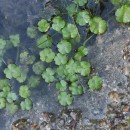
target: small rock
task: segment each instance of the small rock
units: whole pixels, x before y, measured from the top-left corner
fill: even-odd
[[[113,91],[109,93],[109,97],[111,101],[115,102],[119,102],[120,101],[119,94],[115,91]]]
[[[128,112],[130,109],[130,107],[127,105],[123,107],[122,111],[124,112]]]

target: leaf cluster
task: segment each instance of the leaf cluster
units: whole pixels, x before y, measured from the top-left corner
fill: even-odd
[[[75,22],[81,26],[88,26],[89,24],[90,30],[91,32],[95,34],[103,34],[107,29],[107,25],[105,21],[105,19],[104,21],[101,17],[97,16],[93,16],[87,9],[85,10],[80,10],[79,8],[78,12],[76,8],[78,6],[76,5],[81,6],[85,6],[83,5],[87,4],[88,1],[86,0],[74,0],[75,4],[71,4],[66,8],[68,12],[68,14],[69,14],[74,18]]]
[[[130,1],[128,0],[111,0],[111,2],[115,7],[116,5],[117,9],[115,13],[116,19],[119,23],[130,23],[130,12],[129,14],[130,10]]]
[[[89,76],[91,71],[91,67],[90,63],[84,60],[84,58],[88,53],[88,49],[83,45],[80,46],[75,44],[80,41],[80,35],[79,30],[80,26],[89,27],[91,32],[95,34],[100,34],[104,33],[107,29],[107,25],[105,21],[100,17],[94,16],[86,9],[84,9],[88,1],[86,0],[73,0],[73,3],[69,5],[66,9],[73,20],[72,24],[71,22],[66,21],[60,16],[54,16],[50,22],[45,19],[38,20],[37,27],[32,26],[27,28],[27,36],[36,41],[36,46],[38,49],[38,57],[37,59],[27,51],[20,52],[19,59],[21,65],[12,64],[8,64],[4,71],[5,77],[6,75],[7,80],[0,80],[0,109],[6,108],[8,112],[13,113],[18,110],[18,105],[16,105],[16,101],[18,100],[18,96],[12,91],[10,85],[7,81],[12,79],[24,84],[22,84],[19,89],[19,95],[22,100],[19,104],[22,110],[30,110],[33,106],[32,100],[30,99],[31,93],[31,89],[38,86],[40,84],[41,78],[48,84],[52,83],[56,83],[56,88],[58,91],[58,100],[61,105],[65,106],[70,105],[73,101],[75,96],[81,95],[85,92],[80,78],[85,78],[87,83],[87,79]],[[102,82],[101,77],[95,76],[88,81],[89,89],[93,91],[98,90],[102,87]],[[20,37],[19,33],[14,35],[10,35],[9,38],[10,43],[15,47],[19,47],[20,41]],[[117,11],[121,13],[120,17],[117,12],[118,19],[122,21],[122,15],[127,15],[129,11],[128,6],[124,5]],[[53,40],[52,35],[48,32],[52,29],[61,36],[55,41],[58,42],[53,44]],[[0,39],[0,52],[4,50],[7,45],[7,41]],[[33,76],[28,74],[31,68],[33,71]],[[129,16],[128,18],[124,17],[123,20],[129,21]],[[42,36],[38,37],[38,32]],[[74,47],[76,47],[76,53]]]
[[[18,105],[16,105],[17,96],[16,93],[15,93],[11,91],[11,87],[9,81],[10,80],[4,79],[0,79],[0,109],[6,108],[6,109],[10,114],[14,114],[18,109]]]

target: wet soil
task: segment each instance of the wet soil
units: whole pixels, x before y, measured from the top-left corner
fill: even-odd
[[[60,106],[57,100],[57,92],[53,84],[50,86],[44,83],[39,86],[35,91],[33,91],[31,99],[33,100],[34,104],[33,109],[29,111],[23,111],[19,110],[15,115],[9,115],[5,110],[0,110],[0,130],[19,130],[23,129],[28,130],[53,130],[51,129],[60,130],[124,130],[128,130],[130,129],[128,121],[130,117],[130,77],[130,59],[129,61],[130,53],[130,32],[127,25],[117,23],[115,19],[113,7],[109,1],[104,0],[104,9],[99,6],[92,4],[94,9],[98,9],[97,15],[101,14],[102,18],[107,21],[108,29],[106,33],[102,35],[98,36],[94,36],[90,39],[86,45],[89,50],[89,55],[84,59],[90,62],[93,68],[93,73],[98,74],[103,80],[103,86],[101,90],[96,92],[92,92],[88,91],[82,96],[75,97],[73,104],[65,109],[64,107]],[[23,40],[22,43],[21,51],[25,49],[25,46],[29,50],[33,52],[30,46],[34,44],[35,41],[32,41],[27,38],[25,33],[28,26],[36,25],[37,21],[42,18],[50,19],[50,16],[56,13],[58,11],[54,8],[51,8],[53,4],[45,7],[45,3],[50,0],[33,0],[29,1],[25,0],[0,0],[0,36],[4,37],[8,37],[9,34],[16,33],[20,33]],[[14,56],[14,52],[10,50],[4,57],[5,61],[6,61]],[[43,12],[47,12],[49,11],[51,15],[47,15]],[[75,116],[80,113],[78,120]],[[72,122],[68,125],[66,125],[67,122]],[[82,34],[85,32],[81,29]],[[65,111],[66,117],[63,116]],[[84,41],[86,36],[85,35],[83,41]]]

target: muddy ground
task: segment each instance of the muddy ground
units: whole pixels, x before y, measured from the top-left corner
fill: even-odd
[[[13,130],[17,130],[18,124],[16,123],[22,122],[22,126],[26,125],[25,130],[64,130],[129,130],[130,128],[127,120],[130,118],[130,91],[129,84],[130,80],[129,76],[130,72],[130,44],[130,33],[129,26],[127,25],[117,23],[115,19],[113,7],[108,0],[104,1],[105,7],[101,12],[101,16],[107,21],[108,29],[106,33],[102,35],[98,36],[94,36],[90,39],[86,45],[89,50],[88,56],[85,59],[90,62],[93,68],[93,73],[98,73],[103,80],[103,86],[101,90],[97,92],[93,92],[87,91],[83,96],[75,97],[74,101],[72,105],[66,108],[60,106],[57,100],[57,92],[53,86],[53,84],[48,87],[47,84],[42,84],[34,91],[31,98],[34,103],[33,109],[29,111],[23,111],[19,110],[16,114],[11,116],[5,110],[0,110],[0,130],[11,130],[13,125]],[[35,1],[35,0],[28,1],[24,0],[0,0],[0,35],[5,37],[12,32],[17,32],[21,34],[24,39],[24,34],[27,26],[36,23],[38,19],[44,17],[42,11],[45,9],[44,4],[47,1],[39,0]],[[27,44],[29,50],[29,41],[25,38],[23,44]],[[51,8],[53,14],[55,9]],[[6,57],[10,54],[6,54],[5,58]],[[11,52],[12,56],[15,54]],[[65,122],[69,122],[68,124]]]

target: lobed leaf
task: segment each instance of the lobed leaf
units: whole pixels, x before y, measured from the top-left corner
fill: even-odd
[[[10,92],[7,97],[8,104],[9,103],[13,103],[17,98],[17,97],[16,93]]]
[[[66,92],[60,92],[58,96],[59,103],[63,106],[66,106],[71,104],[73,100],[73,98],[71,94],[67,94]]]
[[[36,38],[37,34],[37,28],[35,27],[28,27],[27,30],[27,35],[28,37],[34,39],[32,38]]]
[[[33,88],[38,86],[40,83],[40,77],[32,75],[29,79],[28,82],[29,87],[33,87]]]
[[[80,85],[76,85],[78,84],[74,82],[74,84],[73,82],[69,88],[70,92],[71,90],[72,95],[79,95],[83,94],[83,87]]]
[[[83,46],[82,46],[78,48],[78,52],[75,54],[74,58],[79,61],[81,61],[82,58],[88,54],[88,49]]]
[[[31,99],[27,98],[27,100],[26,98],[24,102],[23,100],[20,104],[22,110],[28,110],[32,109],[33,104],[32,103]]]
[[[43,62],[39,61],[40,62],[36,62],[33,66],[32,68],[35,74],[39,75],[42,74],[45,69],[44,64],[43,66]]]
[[[20,53],[20,62],[23,64],[33,64],[33,63],[35,60],[35,56],[31,55],[29,55],[28,51],[22,51],[24,52]]]
[[[47,32],[50,27],[50,24],[44,19],[43,19],[39,21],[38,24],[38,30],[41,32]]]
[[[93,77],[93,78],[89,80],[88,84],[91,91],[98,90],[102,87],[102,81],[100,77],[96,76]]]
[[[54,81],[55,79],[54,75],[55,73],[53,69],[51,68],[46,68],[46,70],[47,71],[43,72],[42,77],[45,81],[45,82],[49,83]]]
[[[63,29],[65,25],[65,21],[59,16],[57,16],[53,18],[52,23],[53,21],[52,27],[53,29],[59,32],[62,30],[60,29]]]
[[[68,59],[67,59],[66,55],[64,55],[59,53],[55,56],[54,60],[56,65],[62,65],[66,64]]]
[[[78,29],[77,29],[76,25],[68,23],[62,30],[62,34],[64,39],[69,39],[74,38],[79,35]]]
[[[71,43],[65,40],[62,40],[58,43],[57,48],[58,46],[58,50],[61,54],[65,54],[70,52],[72,47],[71,48]]]
[[[81,11],[83,12],[79,12],[76,17],[76,23],[80,25],[81,26],[85,26],[88,22],[89,24],[90,18],[90,16],[88,11]]]
[[[90,63],[86,62],[87,61],[83,61],[81,62],[80,63],[80,68],[78,70],[79,73],[83,76],[89,75],[91,70],[90,66],[91,68]]]
[[[19,67],[14,64],[9,64],[8,66],[4,71],[5,74],[8,79],[16,78],[16,79],[21,76],[21,71],[20,67]]]
[[[37,47],[40,48],[45,48],[53,46],[52,45],[52,38],[48,35],[46,34],[41,37],[37,39]]]
[[[6,105],[6,109],[8,113],[12,114],[16,113],[17,109],[18,111],[18,106],[13,103],[7,103]]]
[[[17,35],[10,35],[9,37],[11,42],[14,47],[15,47],[19,46],[20,42],[20,38],[19,34],[15,34]]]
[[[97,17],[92,18],[89,23],[90,27],[90,31],[95,34],[100,34],[104,33],[107,29],[107,25],[105,21],[100,17],[95,16]]]
[[[66,10],[67,10],[69,15],[72,16],[76,14],[78,10],[77,7],[77,5],[75,4],[69,4],[71,5],[67,6]]]
[[[116,14],[115,12],[116,18],[116,20],[119,22],[125,23],[129,23],[130,21],[130,7],[127,5],[123,5],[121,8],[117,9]]]
[[[40,51],[39,55],[40,53],[40,58],[42,61],[46,61],[48,63],[52,62],[55,57],[55,53],[51,50],[53,49],[47,48],[43,49],[45,50]]]
[[[22,85],[21,87],[20,85],[19,94],[20,96],[24,98],[28,98],[31,94],[31,91],[30,91],[28,86],[26,85]]]
[[[59,81],[61,82],[56,83],[56,88],[60,91],[65,91],[67,88],[67,82],[63,80]]]

